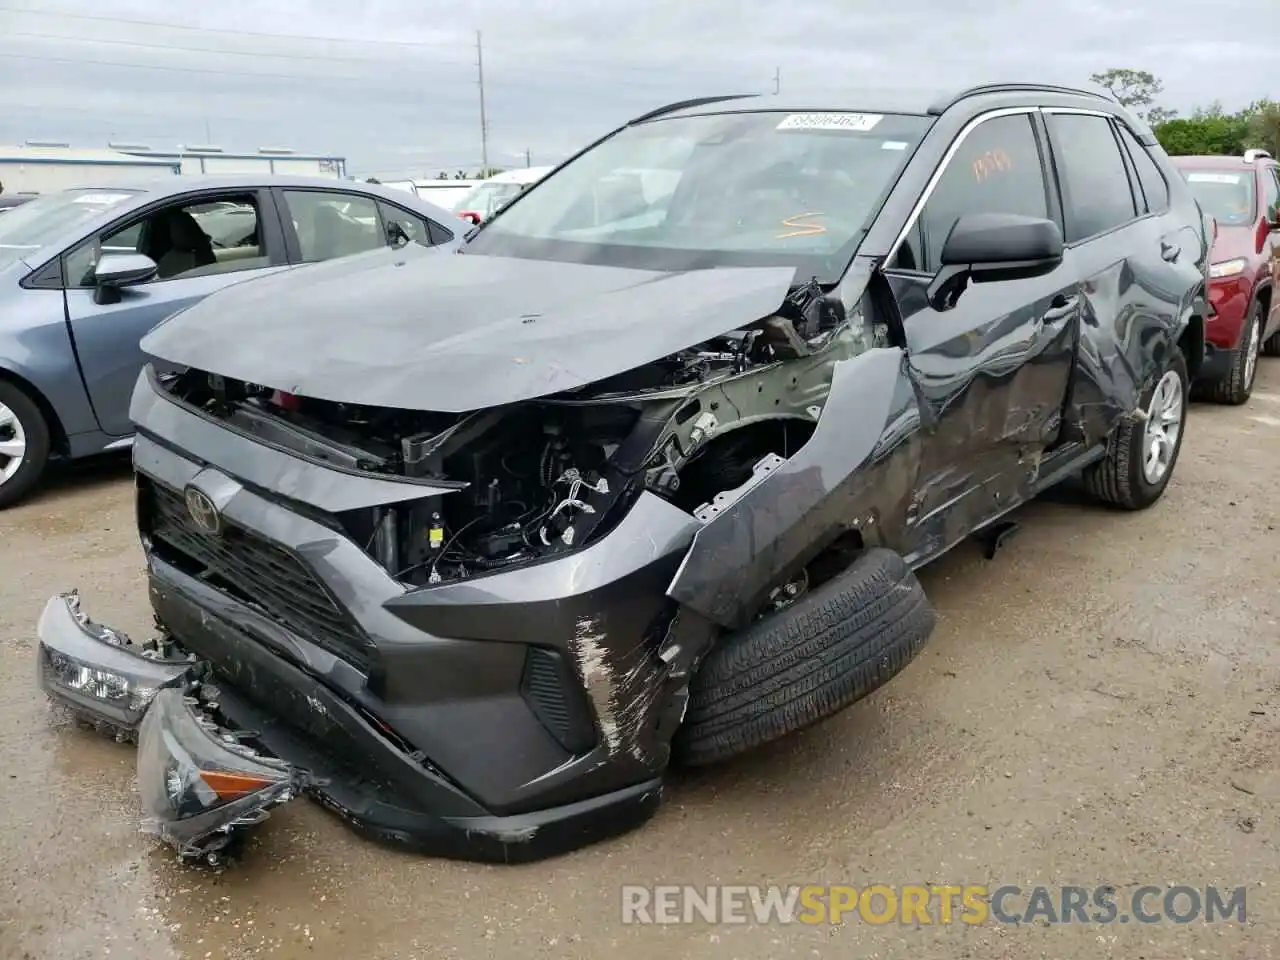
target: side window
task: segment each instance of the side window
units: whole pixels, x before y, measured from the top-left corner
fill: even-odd
[[[952,157],[925,206],[918,221],[894,259],[891,268],[937,273],[942,246],[960,216],[978,213],[1008,213],[1042,218],[1048,216],[1047,192],[1038,143],[1028,114],[995,117],[981,123],[970,132]]]
[[[424,218],[383,201],[378,201],[378,209],[384,224],[389,228],[393,224],[398,225],[410,241],[425,246],[431,246],[444,242],[452,238],[452,233]]]
[[[256,269],[270,265],[271,260],[261,237],[258,201],[254,193],[174,204],[152,211],[144,217],[108,231],[83,243],[64,256],[64,274],[68,287],[94,287],[94,270],[103,255],[142,253],[157,263],[158,273],[154,282]]]
[[[283,196],[299,242],[301,259],[305,262],[323,261],[376,249],[387,245],[384,229],[379,217],[377,201],[367,196],[329,191],[308,191],[284,190]]]
[[[1134,219],[1138,215],[1128,173],[1110,121],[1104,117],[1074,114],[1052,114],[1047,117],[1063,194],[1067,243],[1080,241],[1115,228]]]
[[[1169,190],[1167,182],[1157,164],[1148,151],[1124,124],[1118,124],[1119,135],[1132,159],[1145,200],[1145,211],[1152,213],[1163,213],[1169,209]]]
[[[1274,222],[1280,216],[1280,168],[1270,165],[1264,168],[1263,177],[1264,201],[1263,212]]]

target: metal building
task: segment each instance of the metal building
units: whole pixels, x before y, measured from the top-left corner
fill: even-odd
[[[253,153],[228,152],[222,147],[213,145],[185,146],[173,151],[154,150],[147,146],[128,144],[110,144],[113,149],[136,156],[179,164],[181,173],[188,175],[276,174],[328,177],[343,180],[346,176],[346,159],[342,157],[299,154],[290,149],[264,147]]]
[[[75,186],[115,185],[166,174],[178,174],[181,166],[170,159],[132,155],[116,150],[88,149],[73,149],[67,144],[42,141],[29,141],[22,146],[0,146],[0,183],[7,194],[49,192]]]

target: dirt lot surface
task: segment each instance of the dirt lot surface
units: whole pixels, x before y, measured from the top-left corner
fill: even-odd
[[[1059,495],[1021,511],[1022,533],[991,562],[964,544],[920,575],[941,616],[926,652],[887,688],[817,728],[724,769],[673,777],[664,807],[647,828],[544,864],[502,868],[433,861],[375,847],[305,801],[290,803],[261,829],[238,866],[219,875],[184,868],[137,830],[133,750],[54,723],[34,684],[33,625],[49,594],[79,585],[95,618],[144,634],[149,624],[126,465],[78,468],[37,499],[0,519],[0,958],[437,958],[873,958],[1267,958],[1280,955],[1280,445],[1280,361],[1263,361],[1256,396],[1245,408],[1194,406],[1177,474],[1164,500],[1149,512],[1124,516]],[[874,926],[850,917],[842,925],[622,925],[619,887],[633,883],[987,884],[1248,886],[1248,923]]]

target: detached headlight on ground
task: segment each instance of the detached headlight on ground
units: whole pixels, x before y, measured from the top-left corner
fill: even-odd
[[[237,830],[265,821],[269,809],[295,797],[304,787],[304,775],[288,764],[263,755],[240,742],[238,735],[217,725],[212,706],[178,689],[164,689],[157,695],[144,720],[139,736],[138,785],[143,807],[143,830],[173,845],[184,859],[205,859],[216,864]]]
[[[106,729],[122,740],[133,739],[151,702],[162,688],[177,684],[191,666],[185,661],[166,660],[130,640],[127,636],[97,624],[82,613],[77,593],[54,596],[48,603],[39,621],[37,663],[39,683],[50,696],[70,708],[78,717]]]

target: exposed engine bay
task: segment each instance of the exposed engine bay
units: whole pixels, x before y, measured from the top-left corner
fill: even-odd
[[[842,323],[844,312],[815,286],[798,289],[779,314],[571,393],[464,414],[424,412],[353,405],[309,398],[196,370],[167,378],[167,390],[177,399],[262,442],[340,470],[398,476],[440,490],[403,504],[352,511],[329,519],[400,581],[420,586],[474,576],[579,547],[611,528],[641,491],[647,488],[695,514],[720,492],[743,484],[761,457],[792,454],[811,433],[829,386],[832,364],[865,347],[865,330]]]

